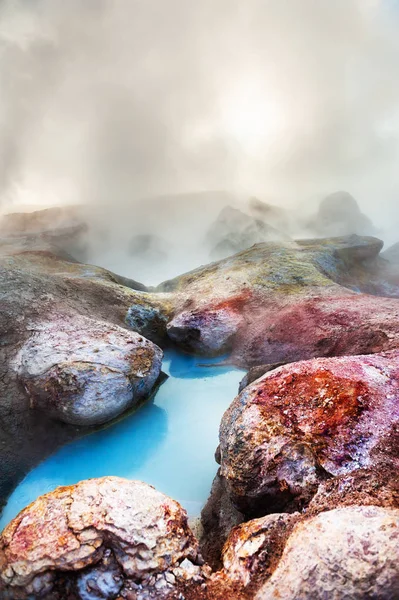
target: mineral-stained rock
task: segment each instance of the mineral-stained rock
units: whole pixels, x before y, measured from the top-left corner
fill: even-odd
[[[201,516],[202,531],[200,540],[201,552],[206,561],[212,568],[216,569],[220,568],[222,561],[221,555],[222,549],[232,529],[244,521],[244,515],[238,511],[232,503],[227,490],[223,479],[218,471],[213,482],[209,498],[202,511]]]
[[[320,356],[371,353],[396,348],[399,343],[399,303],[397,299],[376,297],[369,293],[393,296],[399,294],[399,287],[379,281],[371,265],[377,260],[382,243],[374,238],[349,237],[345,238],[259,244],[231,257],[198,269],[163,284],[156,290],[173,293],[174,313],[167,326],[168,336],[181,347],[193,353],[220,354],[231,351],[231,362],[248,367],[264,364],[295,361]],[[363,289],[368,293],[358,293]]]
[[[353,600],[362,600],[366,598],[378,600],[394,600],[399,597],[399,567],[398,563],[399,543],[399,510],[372,506],[350,506],[326,512],[296,525],[286,544],[284,551],[276,569],[255,596],[256,600],[317,600],[321,599],[340,600],[347,598]]]
[[[388,463],[399,466],[398,444],[399,422],[399,351],[393,351],[376,355],[339,357],[328,359],[317,359],[286,365],[268,373],[249,386],[236,398],[223,417],[220,430],[221,474],[224,478],[231,498],[239,510],[247,514],[264,514],[288,507],[302,506],[309,502],[320,484],[333,476],[347,474],[361,468],[373,468],[378,465]]]
[[[35,330],[14,359],[14,367],[30,398],[31,407],[41,409],[51,416],[65,422],[80,425],[93,425],[107,422],[141,400],[149,394],[160,374],[162,358],[162,350],[138,334],[111,324],[77,315],[72,318],[59,318],[55,316],[53,320],[35,324]]]
[[[88,432],[87,425],[108,419],[140,400],[150,391],[154,375],[159,371],[160,351],[147,341],[130,330],[125,319],[131,306],[155,307],[161,314],[164,306],[166,314],[170,313],[170,300],[167,294],[153,294],[132,289],[123,285],[117,276],[101,268],[83,264],[46,250],[21,251],[16,244],[0,245],[0,489],[0,507],[15,485],[30,468],[61,445]],[[84,423],[85,427],[63,423],[60,418],[69,422]],[[152,354],[154,360],[150,370],[148,360]],[[44,410],[32,410],[30,403]]]
[[[168,318],[167,312],[160,302],[158,307],[154,298],[152,300],[148,305],[145,301],[145,297],[140,304],[133,304],[128,310],[126,317],[126,324],[133,330],[139,332],[150,340],[161,343],[166,337]]]
[[[299,517],[298,513],[291,514],[283,513],[279,514],[273,514],[244,523],[233,529],[230,534],[228,540],[223,549],[222,558],[224,572],[230,580],[240,583],[244,588],[249,586],[255,587],[258,581],[263,582],[272,573],[283,550],[287,539]]]
[[[399,508],[399,481],[397,465],[388,462],[379,464],[377,468],[363,468],[331,478],[320,485],[317,492],[311,501],[306,511],[307,515],[312,515],[334,508],[355,505],[371,505],[392,508]]]
[[[202,560],[198,553],[198,544],[188,526],[185,512],[179,504],[142,482],[129,481],[114,476],[80,482],[73,486],[60,488],[39,498],[22,512],[6,527],[0,538],[0,598],[45,598],[48,593],[52,599],[77,598],[92,600],[98,597],[113,598],[119,593],[123,594],[122,589],[146,588],[155,590],[164,587],[171,592],[178,580],[203,582]],[[163,575],[169,574],[163,585],[158,583]]]
[[[250,368],[248,372],[243,378],[240,382],[239,387],[239,393],[249,385],[261,377],[265,374],[283,365],[285,363],[276,363],[274,364],[259,365]]]

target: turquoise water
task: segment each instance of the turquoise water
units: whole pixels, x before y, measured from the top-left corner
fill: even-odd
[[[230,367],[200,366],[218,363],[213,359],[200,359],[171,351],[166,351],[162,370],[170,376],[159,389],[153,401],[145,405],[136,412],[112,426],[65,446],[31,471],[13,492],[0,519],[0,530],[22,509],[39,496],[52,490],[60,485],[70,485],[87,478],[112,475],[145,481],[180,502],[192,516],[198,515],[209,494],[212,481],[217,469],[214,459],[214,453],[218,443],[218,428],[223,413],[237,393],[239,383],[244,371]]]

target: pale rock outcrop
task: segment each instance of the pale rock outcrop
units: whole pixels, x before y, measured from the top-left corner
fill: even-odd
[[[162,359],[162,351],[156,345],[139,335],[112,324],[77,315],[72,318],[55,317],[52,321],[36,324],[32,333],[15,358],[13,365],[29,396],[31,407],[41,409],[51,416],[67,423],[89,426],[104,423],[114,418],[149,395],[160,374]]]
[[[399,568],[397,559],[399,554],[399,510],[372,506],[351,506],[325,512],[297,525],[288,539],[279,563],[269,580],[261,587],[256,595],[254,600],[318,600],[322,599],[339,600],[346,598],[353,600],[396,600],[399,596]]]
[[[144,597],[144,592],[164,588],[161,597],[168,597],[179,581],[203,582],[202,561],[198,553],[198,544],[187,524],[186,514],[179,504],[145,483],[113,477],[82,481],[74,486],[60,488],[39,498],[16,517],[5,529],[0,538],[0,594],[2,598],[44,598],[51,593],[51,599],[78,598],[90,600],[98,597],[112,598],[123,589],[131,594],[123,597],[134,597],[134,590],[142,590],[136,597]],[[165,583],[160,586],[161,578]]]

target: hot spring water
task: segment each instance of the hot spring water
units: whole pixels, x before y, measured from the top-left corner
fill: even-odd
[[[233,367],[200,365],[217,364],[219,359],[201,359],[181,354],[175,351],[166,351],[162,370],[170,376],[158,390],[153,401],[146,404],[136,412],[110,427],[80,439],[62,448],[31,471],[14,491],[5,507],[0,520],[0,531],[22,509],[41,495],[61,485],[70,485],[84,479],[112,475],[145,481],[180,502],[191,516],[198,515],[209,494],[213,478],[217,469],[213,455],[218,443],[218,429],[222,415],[237,393],[239,382],[243,375],[242,371]]]

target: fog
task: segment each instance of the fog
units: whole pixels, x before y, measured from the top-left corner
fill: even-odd
[[[1,0],[0,5],[0,199],[2,211],[73,203],[88,205],[92,221],[91,258],[129,275],[127,247],[131,234],[155,234],[174,246],[179,268],[195,262],[195,247],[221,208],[227,204],[244,207],[250,195],[309,216],[323,197],[337,190],[349,190],[375,225],[377,233],[389,243],[398,240],[399,143],[399,36],[399,4],[393,0],[201,0]]]

